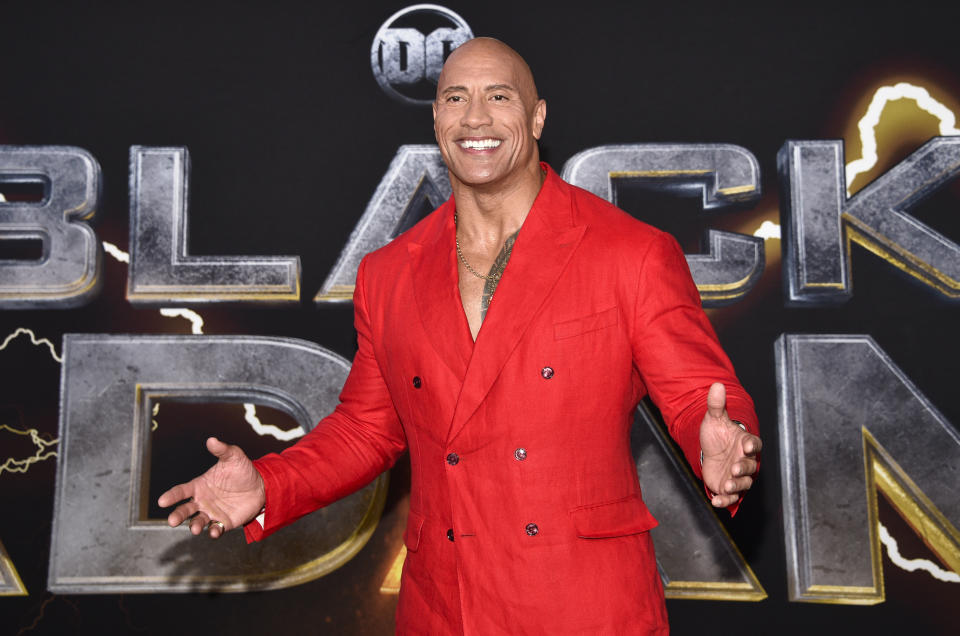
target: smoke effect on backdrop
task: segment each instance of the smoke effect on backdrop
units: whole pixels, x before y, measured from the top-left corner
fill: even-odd
[[[806,633],[817,628],[952,633],[960,589],[960,416],[954,384],[960,373],[957,327],[960,274],[960,55],[955,44],[960,9],[923,2],[900,6],[857,3],[733,10],[717,5],[676,8],[596,2],[555,10],[504,2],[417,5],[400,3],[94,3],[83,5],[5,2],[0,51],[0,329],[0,632],[14,634],[107,633],[393,633],[409,491],[407,459],[362,490],[250,547],[238,531],[212,543],[166,527],[156,496],[211,465],[202,441],[213,434],[256,456],[291,444],[334,406],[356,347],[350,299],[357,263],[445,199],[451,189],[432,135],[429,101],[445,55],[474,34],[501,38],[528,59],[549,109],[540,153],[565,178],[678,237],[711,319],[757,407],[765,444],[762,474],[736,518],[713,513],[661,429],[655,408],[641,404],[631,438],[647,503],[661,523],[653,532],[675,634],[745,628],[758,633]]]

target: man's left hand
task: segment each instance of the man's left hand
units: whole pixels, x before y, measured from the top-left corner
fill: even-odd
[[[757,457],[762,447],[760,438],[744,430],[730,418],[726,410],[726,390],[722,383],[714,383],[710,388],[707,399],[707,411],[701,424],[699,437],[702,453],[702,471],[703,481],[711,496],[711,504],[716,507],[727,507],[737,502],[743,493],[751,487],[758,466]]]

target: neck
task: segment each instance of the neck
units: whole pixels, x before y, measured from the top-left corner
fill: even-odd
[[[541,170],[539,162],[535,162],[530,170],[526,171],[511,183],[500,183],[476,185],[463,183],[451,174],[451,181],[458,219],[458,232],[462,240],[481,244],[501,245],[505,238],[517,232],[522,225],[537,196],[545,178],[545,173]]]

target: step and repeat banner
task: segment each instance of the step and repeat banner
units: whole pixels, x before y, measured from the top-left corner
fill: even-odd
[[[707,312],[757,407],[764,443],[762,474],[735,519],[711,509],[650,403],[639,405],[631,440],[646,501],[661,525],[652,532],[674,633],[802,633],[830,631],[953,633],[960,590],[960,478],[958,301],[960,290],[960,53],[955,45],[960,9],[936,3],[761,6],[587,3],[552,6],[507,2],[427,4],[175,1],[160,3],[4,3],[0,35],[0,522],[0,632],[14,634],[113,633],[392,634],[411,483],[407,457],[364,489],[252,546],[236,531],[215,542],[167,526],[156,496],[211,465],[203,440],[214,434],[255,456],[291,445],[334,407],[356,349],[351,300],[358,262],[448,198],[451,185],[433,138],[430,104],[444,59],[474,35],[500,38],[527,58],[549,110],[540,153],[566,180],[675,235],[683,247]]]

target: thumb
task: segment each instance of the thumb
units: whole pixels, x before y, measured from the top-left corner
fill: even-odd
[[[217,437],[209,437],[206,441],[207,450],[219,460],[222,459],[228,454],[231,446],[222,442]]]
[[[725,386],[721,383],[715,383],[710,386],[707,398],[707,411],[709,415],[718,419],[722,418],[725,412],[726,396]]]

